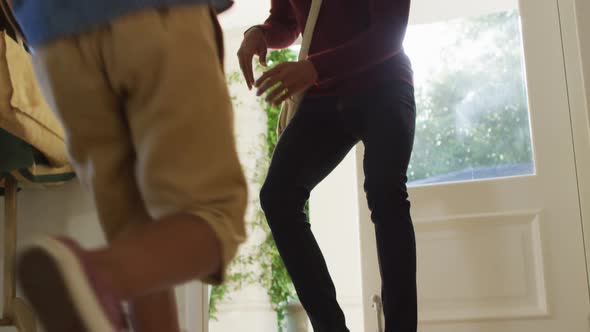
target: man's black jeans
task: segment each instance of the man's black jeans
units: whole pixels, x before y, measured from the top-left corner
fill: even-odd
[[[382,284],[382,295],[385,318],[386,332],[417,332],[416,257],[415,238],[406,185],[406,173],[413,145],[416,112],[413,86],[405,82],[391,81],[374,90],[356,96],[326,97],[312,97],[304,99],[300,109],[282,135],[277,145],[261,195],[261,203],[281,255],[292,278],[298,295],[309,317],[316,332],[339,332],[348,331],[343,313],[336,299],[336,292],[323,256],[313,235],[305,213],[305,206],[311,191],[320,182],[338,165],[352,148],[361,140],[365,146],[364,166],[365,180],[364,186],[376,233],[376,239]],[[334,220],[334,236],[338,236],[338,221]]]

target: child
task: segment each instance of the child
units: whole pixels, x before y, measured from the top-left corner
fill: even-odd
[[[32,47],[38,78],[50,103],[57,112],[65,128],[70,155],[81,181],[91,190],[109,245],[98,250],[84,250],[69,238],[48,237],[22,252],[19,263],[19,280],[47,332],[103,332],[128,330],[121,303],[129,302],[135,331],[179,331],[172,287],[195,278],[212,283],[222,283],[226,267],[245,238],[244,214],[247,200],[247,187],[235,149],[232,108],[222,68],[223,51],[220,30],[214,11],[228,9],[230,0],[13,0],[12,7],[29,43]]]

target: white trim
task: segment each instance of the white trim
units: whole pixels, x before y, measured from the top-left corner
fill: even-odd
[[[201,285],[200,290],[201,288],[201,299],[202,315],[203,319],[201,319],[201,331],[204,332],[208,332],[209,330],[209,286],[206,284],[199,284]]]
[[[590,86],[586,86],[585,80],[590,80],[590,32],[590,23],[580,18],[590,15],[590,6],[586,0],[558,0],[561,24],[564,55],[572,126],[579,195],[586,250],[587,262],[590,255],[590,94]],[[590,275],[590,265],[587,263],[587,268]]]
[[[207,285],[199,282],[192,282],[183,286],[184,292],[184,302],[182,307],[184,310],[184,322],[183,326],[185,327],[187,332],[208,332],[208,326],[209,322],[208,317],[208,292]]]

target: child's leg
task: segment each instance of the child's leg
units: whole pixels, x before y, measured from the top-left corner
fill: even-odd
[[[136,175],[142,197],[155,223],[149,223],[103,251],[94,253],[94,258],[104,266],[111,262],[112,268],[105,272],[120,294],[127,298],[167,288],[195,278],[217,283],[222,280],[225,268],[236,252],[238,244],[245,240],[244,214],[247,201],[247,187],[235,146],[232,107],[220,62],[219,29],[207,6],[178,6],[165,11],[149,11],[114,22],[106,48],[116,61],[106,63],[114,83],[127,89],[126,115],[137,158]]]
[[[88,254],[98,270],[123,298],[137,300],[139,296],[169,288],[180,282],[198,278],[211,282],[222,282],[225,267],[235,254],[238,244],[245,239],[244,213],[246,204],[246,184],[237,156],[233,134],[233,116],[224,76],[219,64],[220,50],[215,22],[206,6],[180,6],[167,11],[147,11],[118,20],[92,38],[64,44],[79,54],[78,65],[94,67],[93,75],[104,80],[100,82],[90,80],[69,82],[63,80],[85,77],[71,61],[62,57],[64,52],[45,52],[44,59],[54,80],[61,80],[61,91],[52,91],[59,97],[56,103],[68,128],[76,127],[77,135],[70,136],[73,154],[80,164],[81,175],[93,188],[101,215],[117,215],[140,202],[128,201],[129,195],[112,190],[113,179],[122,179],[121,172],[137,180],[141,197],[155,223],[141,224],[140,228],[113,242],[109,248]],[[111,96],[112,104],[103,106],[102,96],[92,94],[98,88],[108,87],[127,98],[121,101]],[[106,120],[88,114],[97,107],[109,114],[101,114]],[[110,165],[103,172],[92,163]],[[108,204],[100,204],[100,191]],[[128,172],[131,163],[135,163],[135,172]],[[117,128],[117,135],[108,135],[113,128]]]
[[[161,287],[173,286],[169,282],[176,283],[198,278],[213,282],[221,281],[226,266],[235,254],[238,244],[245,240],[244,214],[247,201],[247,187],[235,146],[232,106],[220,61],[221,56],[218,25],[207,6],[179,6],[166,11],[155,11],[138,16],[136,20],[122,21],[113,26],[113,48],[120,51],[120,59],[124,59],[130,75],[123,77],[123,81],[134,85],[128,100],[127,116],[137,154],[137,176],[139,187],[150,214],[156,221],[137,233],[136,240],[112,246],[110,253],[116,255],[120,253],[124,260],[132,262],[131,257],[125,258],[126,253],[143,250],[151,254],[146,256],[145,267],[155,277],[137,275],[145,279],[145,285],[139,280],[133,280],[133,285],[129,285],[130,295],[143,288],[149,291],[152,283],[162,280]],[[143,36],[150,30],[150,39],[143,38],[135,42],[143,57],[135,57],[126,49],[137,36]]]
[[[106,281],[119,297],[126,299],[132,299],[163,290],[196,278],[203,279],[214,274],[219,271],[222,260],[221,248],[216,234],[207,222],[191,214],[178,214],[162,218],[159,222],[147,224],[132,235],[122,240],[113,242],[109,247],[88,253],[91,264],[96,267],[102,280]]]
[[[164,330],[172,332],[180,332],[180,327],[178,317],[178,312],[175,293],[173,288],[172,288],[148,294],[137,298],[129,303],[130,314],[130,318],[135,332],[160,332]],[[126,229],[124,234],[118,237],[120,241],[129,234],[133,234],[142,227],[140,223],[135,223]],[[147,213],[144,217],[147,220],[151,220]]]
[[[133,301],[131,308],[131,321],[136,332],[155,332],[168,331],[175,332],[180,331],[175,294],[173,289],[166,290],[140,297]]]
[[[79,178],[92,194],[97,208],[102,227],[109,242],[127,230],[150,220],[135,181],[135,153],[124,115],[121,111],[121,100],[102,72],[98,54],[94,53],[97,35],[86,35],[78,41],[68,40],[56,42],[46,47],[38,49],[36,59],[37,76],[52,107],[57,111],[65,129],[69,151]],[[138,326],[134,330],[141,332],[180,331],[172,289],[160,294],[138,298],[130,305]]]

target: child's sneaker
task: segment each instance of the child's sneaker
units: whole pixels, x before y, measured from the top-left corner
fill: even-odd
[[[41,240],[24,250],[20,256],[18,272],[21,285],[26,296],[30,302],[47,332],[118,332],[127,331],[127,324],[121,301],[113,295],[106,286],[99,281],[85,257],[85,251],[73,241],[69,239],[48,237]]]

